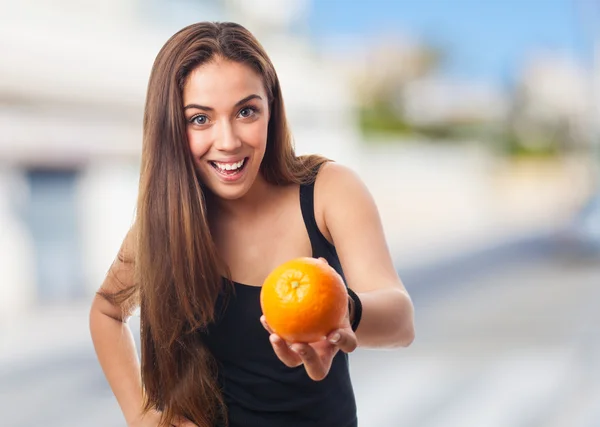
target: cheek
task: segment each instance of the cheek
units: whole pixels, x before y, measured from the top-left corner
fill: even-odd
[[[196,161],[207,153],[210,147],[210,141],[206,134],[200,133],[202,132],[187,131],[188,145],[189,143],[190,150],[193,156]]]
[[[242,140],[253,148],[260,150],[266,148],[266,143],[268,130],[267,123],[260,120],[250,125],[252,126],[247,126],[240,129],[240,136]]]

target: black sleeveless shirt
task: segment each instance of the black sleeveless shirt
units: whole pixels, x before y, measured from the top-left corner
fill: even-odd
[[[227,407],[230,427],[357,427],[357,414],[354,394],[349,373],[348,355],[340,351],[334,357],[331,368],[326,378],[317,382],[309,378],[303,365],[290,369],[278,359],[270,343],[268,333],[261,324],[260,287],[234,283],[234,292],[229,296],[223,310],[203,334],[203,339],[217,361],[219,370],[218,378]],[[316,222],[314,212],[314,184],[300,186],[300,201],[303,219],[311,242],[313,257],[323,257],[343,277],[343,272],[335,248],[321,233]]]

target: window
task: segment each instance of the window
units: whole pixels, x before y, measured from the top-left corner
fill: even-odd
[[[80,254],[77,207],[75,189],[78,172],[74,170],[55,170],[33,169],[27,172],[27,179],[29,186],[29,197],[25,210],[25,219],[30,231],[35,249],[35,261],[38,296],[41,302],[53,302],[73,299],[84,295],[84,289],[82,283],[82,265]]]

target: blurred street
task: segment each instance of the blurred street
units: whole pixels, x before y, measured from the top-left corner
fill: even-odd
[[[359,350],[350,358],[361,426],[394,427],[500,427],[553,426],[588,427],[600,425],[600,411],[597,404],[600,399],[600,342],[596,328],[600,321],[597,303],[600,299],[600,264],[598,260],[568,259],[555,249],[560,247],[547,240],[541,239],[446,265],[407,273],[403,278],[414,299],[417,316],[417,339],[410,348],[396,351]],[[87,306],[83,303],[78,307],[39,310],[30,317],[24,316],[0,344],[0,406],[3,427],[125,426],[122,416],[96,361],[87,330]]]

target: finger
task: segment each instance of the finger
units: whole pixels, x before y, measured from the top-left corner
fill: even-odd
[[[324,379],[328,373],[331,365],[331,359],[327,362],[323,361],[313,347],[307,344],[296,343],[291,346],[292,350],[299,355],[303,363],[309,377],[315,381],[320,381]]]
[[[339,329],[329,334],[327,338],[329,342],[337,346],[341,350],[346,353],[350,353],[354,351],[358,346],[357,339],[355,334],[349,330],[345,329]]]
[[[325,258],[321,257],[319,257],[318,260],[319,260],[327,264],[328,264],[328,262]]]
[[[270,333],[268,334],[272,334],[274,333],[273,331],[268,324],[264,315],[263,314],[260,318],[261,323],[265,329]]]
[[[192,422],[187,418],[182,416],[177,416],[173,421],[170,426],[177,427],[198,427],[197,425]]]
[[[282,338],[275,334],[271,334],[269,338],[275,353],[278,357],[286,366],[291,367],[296,367],[302,365],[302,360],[298,354],[294,352]]]

